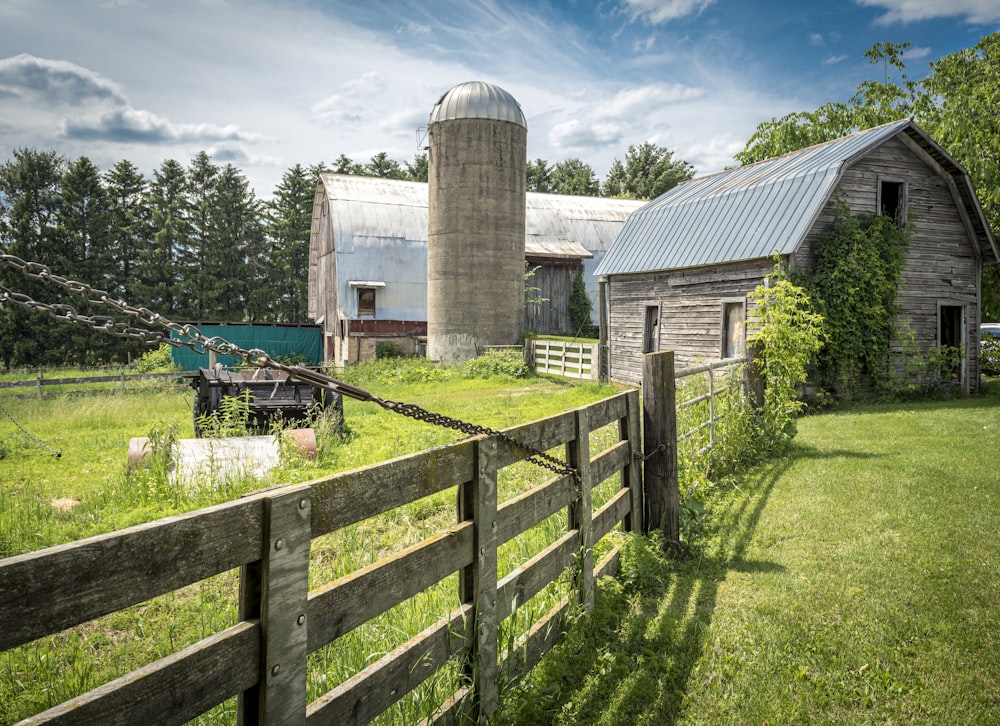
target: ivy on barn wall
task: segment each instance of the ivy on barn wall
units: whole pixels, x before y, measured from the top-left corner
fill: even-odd
[[[900,311],[898,292],[908,234],[892,217],[870,214],[851,215],[846,204],[838,200],[833,223],[821,237],[815,249],[813,270],[796,275],[824,319],[825,344],[818,354],[816,364],[816,383],[844,397],[851,397],[870,386],[880,393],[889,392],[895,384],[889,346],[897,334],[896,320]]]

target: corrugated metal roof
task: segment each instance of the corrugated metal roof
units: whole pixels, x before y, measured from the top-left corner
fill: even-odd
[[[832,194],[844,170],[858,158],[905,129],[915,128],[909,119],[885,125],[768,160],[684,182],[632,214],[594,274],[599,275],[619,274],[672,269],[755,259],[790,253],[797,247]]]
[[[428,224],[428,184],[341,174],[322,174],[318,185],[314,209],[314,229],[324,201],[328,201],[333,209],[331,222],[339,251],[352,251],[357,247],[381,247],[390,239],[401,239],[426,245]],[[610,247],[629,215],[644,204],[638,201],[549,194],[526,193],[525,253],[534,256],[588,258],[603,253]]]
[[[495,85],[479,81],[474,81],[457,85],[442,95],[430,114],[429,124],[450,120],[476,118],[511,122],[527,128],[526,120],[520,106],[510,93]]]

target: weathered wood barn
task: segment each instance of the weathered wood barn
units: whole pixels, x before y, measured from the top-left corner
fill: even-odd
[[[900,319],[913,330],[921,351],[941,345],[959,346],[964,353],[961,375],[964,390],[973,390],[978,383],[981,266],[998,262],[997,248],[966,171],[913,122],[905,119],[762,162],[687,181],[633,213],[596,271],[604,291],[610,375],[616,381],[639,383],[642,353],[674,349],[678,365],[741,353],[747,317],[748,295],[773,268],[775,255],[780,255],[787,269],[809,269],[816,243],[833,220],[838,197],[852,213],[893,214],[910,232],[899,290]]]
[[[311,230],[309,281],[309,316],[323,327],[324,356],[341,366],[374,357],[378,342],[393,342],[406,353],[421,353],[427,326],[428,185],[424,183],[325,173],[318,179]],[[620,231],[630,213],[643,204],[636,201],[533,193],[526,193],[525,260],[535,272],[526,280],[532,296],[546,301],[526,306],[525,329],[541,334],[574,335],[567,310],[574,277],[581,270],[594,305],[593,322],[597,323],[597,283],[592,273]]]

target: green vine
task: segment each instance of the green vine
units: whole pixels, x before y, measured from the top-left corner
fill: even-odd
[[[889,392],[895,379],[890,354],[890,345],[896,334],[896,322],[899,312],[898,291],[908,237],[892,218],[873,214],[851,215],[845,203],[838,202],[835,219],[816,245],[812,272],[800,278],[824,320],[825,343],[818,355],[816,365],[816,380],[824,388],[848,399],[871,385],[879,393]]]
[[[752,331],[749,339],[760,355],[755,362],[764,382],[763,431],[771,447],[778,448],[795,434],[795,418],[804,405],[799,396],[799,387],[806,382],[808,367],[823,344],[823,317],[812,309],[809,296],[803,288],[792,283],[781,269],[780,263],[776,263],[774,271],[765,278],[765,283],[753,290],[750,296],[756,306],[750,310],[749,326]]]

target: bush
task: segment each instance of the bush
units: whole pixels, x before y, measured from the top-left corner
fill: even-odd
[[[171,345],[163,343],[156,348],[148,351],[138,358],[132,366],[135,372],[142,374],[158,372],[167,372],[178,369],[173,363],[171,357]]]
[[[498,376],[520,379],[531,377],[532,372],[524,358],[521,350],[506,349],[502,350],[489,350],[483,355],[468,361],[463,366],[462,373],[467,378],[487,378]]]
[[[984,337],[981,347],[980,362],[981,371],[983,375],[994,376],[1000,376],[1000,340]]]
[[[391,341],[385,341],[376,343],[376,359],[389,359],[402,358],[404,354],[400,345]]]
[[[363,387],[377,385],[427,383],[447,380],[455,376],[457,372],[446,367],[442,367],[424,358],[388,358],[362,362],[341,370],[328,370],[328,375],[354,385]]]

